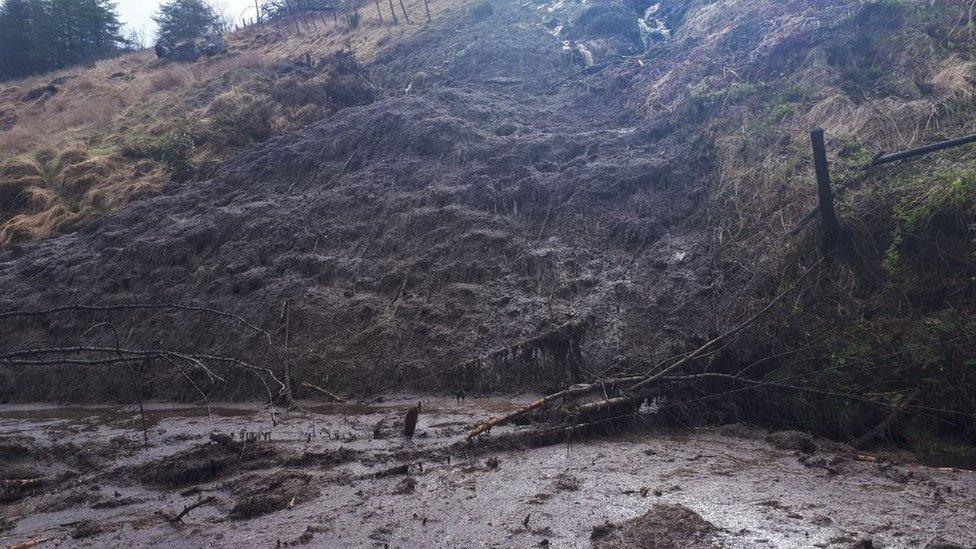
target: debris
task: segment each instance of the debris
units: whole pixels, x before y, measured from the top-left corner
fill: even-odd
[[[245,446],[244,441],[236,441],[229,435],[218,433],[211,433],[210,440],[221,446],[237,451],[243,451]]]
[[[567,472],[561,472],[556,478],[554,485],[557,490],[574,492],[579,490],[582,488],[583,484],[582,480],[575,476]]]
[[[498,469],[500,464],[498,459],[494,456],[490,456],[492,457],[489,457],[486,463],[487,468],[493,470]]]
[[[393,491],[392,493],[396,495],[404,495],[409,494],[414,492],[416,487],[417,481],[412,477],[408,476],[401,481]]]
[[[373,439],[380,439],[385,438],[385,434],[386,418],[382,418],[373,426]]]
[[[405,419],[403,433],[407,437],[412,437],[415,433],[417,423],[421,409],[421,404],[419,401],[415,406],[411,407],[407,412]]]
[[[373,476],[376,478],[381,478],[400,475],[405,475],[409,474],[410,470],[410,464],[403,464],[377,472]]]
[[[607,523],[594,527],[591,534],[592,546],[597,549],[710,549],[715,546],[717,529],[693,511],[681,505],[655,504],[646,514],[617,525]]]
[[[765,438],[766,441],[776,448],[784,450],[795,451],[806,453],[813,453],[817,447],[813,437],[807,433],[796,431],[781,431],[768,434]]]
[[[29,540],[25,542],[18,544],[11,545],[6,549],[28,549],[36,546],[46,542],[53,538],[36,538],[38,539]]]
[[[336,402],[345,402],[345,399],[341,397],[336,394],[329,391],[318,386],[305,381],[301,382],[301,386],[309,388],[314,390],[326,396]]]
[[[183,510],[175,516],[171,516],[161,511],[157,512],[167,520],[172,523],[182,522],[182,519],[191,511],[202,506],[209,504],[215,501],[215,496],[209,496],[209,497],[201,499],[188,506],[184,506]]]

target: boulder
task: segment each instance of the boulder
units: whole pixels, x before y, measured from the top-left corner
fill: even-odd
[[[212,57],[225,52],[226,50],[226,45],[222,37],[217,35],[206,38],[200,45],[200,49],[205,56]]]
[[[198,60],[202,55],[200,48],[194,41],[186,41],[176,46],[169,55],[168,58],[180,62],[192,62]]]
[[[172,45],[166,42],[160,42],[155,45],[154,49],[158,59],[163,59],[168,58],[172,51],[173,47]]]

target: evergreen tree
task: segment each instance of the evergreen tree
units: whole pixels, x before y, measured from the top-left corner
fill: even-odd
[[[38,64],[36,57],[38,53],[36,47],[35,36],[32,31],[33,23],[33,7],[28,0],[8,0],[0,4],[0,79],[22,77],[34,71],[34,67]]]
[[[204,0],[171,0],[160,7],[159,12],[152,18],[158,26],[158,40],[174,43],[184,40],[190,40],[212,35],[221,34],[226,28],[226,21],[215,8]]]
[[[110,0],[1,0],[0,5],[0,79],[16,78],[35,73],[53,70],[80,63],[108,57],[122,51],[125,42],[120,34],[121,28],[114,3]]]

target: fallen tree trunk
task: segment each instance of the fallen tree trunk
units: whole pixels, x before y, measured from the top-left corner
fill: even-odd
[[[745,330],[797,288],[825,259],[821,258],[801,275],[789,288],[779,294],[760,310],[731,329],[714,338],[663,369],[641,376],[605,380],[586,385],[578,385],[542,398],[514,412],[504,416],[493,418],[479,425],[467,435],[468,442],[496,426],[508,423],[529,413],[557,401],[582,396],[607,387],[622,385],[630,385],[627,389],[627,394],[585,404],[576,410],[579,415],[584,416],[619,407],[625,408],[637,404],[646,397],[645,390],[650,386],[662,380],[670,373],[704,355],[717,344]]]
[[[504,416],[493,418],[479,425],[466,436],[469,441],[495,427],[509,423],[534,411],[554,402],[581,396],[603,389],[609,389],[624,384],[639,381],[639,377],[611,379],[585,385],[578,385],[562,391],[548,395],[535,401],[528,405]]]
[[[328,397],[334,401],[340,403],[346,400],[334,393],[315,385],[308,382],[302,381],[301,386],[314,390]]]
[[[912,393],[907,396],[903,402],[899,404],[897,408],[892,410],[881,422],[858,438],[853,444],[854,448],[863,449],[873,444],[877,441],[883,440],[891,427],[904,413],[909,406],[917,399],[920,393],[920,389],[915,389]]]

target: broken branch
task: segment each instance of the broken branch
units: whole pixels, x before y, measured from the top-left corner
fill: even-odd
[[[345,402],[345,399],[339,396],[338,395],[318,386],[305,381],[301,382],[301,386],[312,389],[328,397],[336,402]]]

